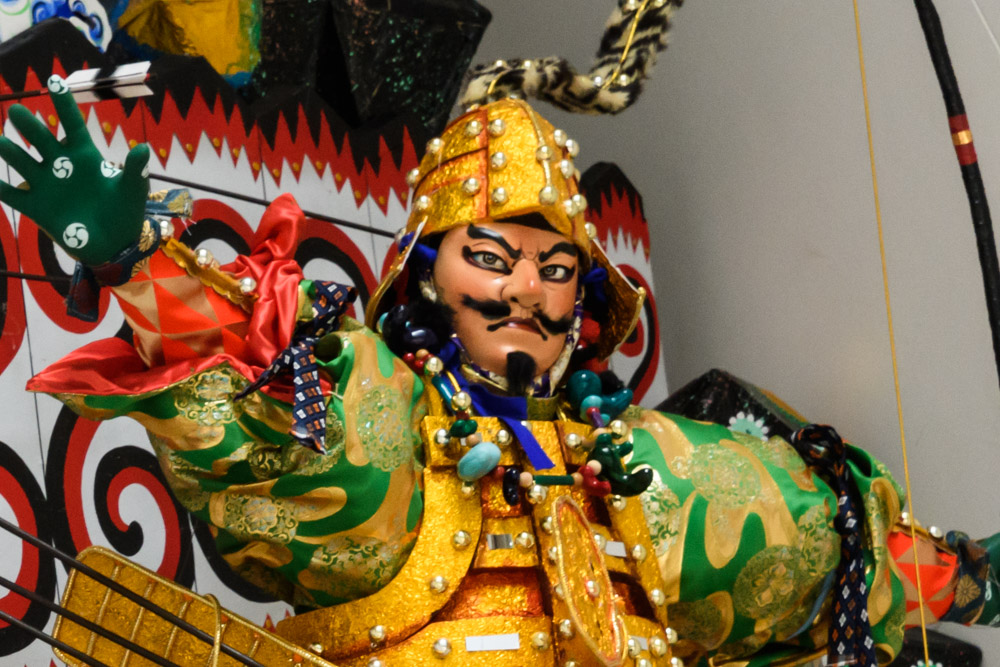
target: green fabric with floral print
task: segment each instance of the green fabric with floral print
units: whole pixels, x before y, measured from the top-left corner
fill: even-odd
[[[424,413],[423,384],[366,328],[334,333],[340,344],[322,346],[339,352],[332,358],[317,361],[334,384],[327,410],[326,454],[321,455],[296,444],[288,434],[291,406],[258,392],[243,400],[232,399],[249,382],[226,364],[200,373],[177,384],[137,397],[85,396],[86,408],[134,417],[146,427],[174,494],[191,513],[211,526],[220,553],[244,578],[299,606],[325,606],[369,595],[385,585],[400,570],[415,542],[423,505],[418,480],[422,465],[418,425]]]
[[[656,472],[653,483],[641,497],[654,546],[667,585],[668,617],[681,637],[698,643],[702,658],[751,659],[750,665],[765,665],[780,657],[803,655],[826,643],[829,587],[840,556],[840,538],[833,528],[837,497],[824,480],[808,468],[790,444],[777,437],[767,439],[676,416],[645,412],[630,419],[635,449],[628,468],[650,465]],[[860,449],[850,447],[849,460],[858,495],[865,505],[869,601],[873,637],[884,658],[897,654],[903,640],[904,588],[891,569],[885,539],[899,510],[903,494],[885,467]]]

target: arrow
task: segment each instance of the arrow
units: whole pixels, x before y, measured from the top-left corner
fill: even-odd
[[[153,92],[146,84],[153,78],[149,73],[151,62],[145,61],[115,67],[111,66],[100,68],[78,70],[66,77],[65,82],[70,89],[77,103],[90,103],[110,99],[123,99],[149,95]],[[0,96],[0,103],[45,95],[49,94],[48,88],[38,90],[22,91]]]

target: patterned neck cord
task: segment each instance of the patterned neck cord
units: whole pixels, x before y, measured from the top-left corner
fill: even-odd
[[[456,377],[447,369],[440,357],[431,354],[425,348],[413,353],[404,354],[403,359],[413,371],[426,377],[438,392],[446,409],[456,418],[449,429],[440,429],[434,436],[436,445],[447,446],[454,439],[458,439],[463,448],[468,448],[459,461],[458,468],[459,477],[466,482],[478,480],[498,468],[501,452],[497,444],[483,440],[476,420],[472,418],[471,411],[473,401],[471,395],[463,390]],[[512,440],[508,431],[501,431],[496,439],[505,445]]]
[[[577,407],[580,415],[597,429],[586,445],[591,452],[587,462],[572,474],[548,475],[524,471],[517,465],[500,466],[501,446],[507,447],[513,440],[510,431],[501,428],[495,436],[496,443],[484,439],[471,412],[474,402],[479,406],[488,405],[482,392],[489,391],[477,386],[466,391],[453,373],[446,368],[442,359],[421,348],[415,353],[404,354],[403,359],[413,371],[426,377],[438,392],[445,407],[456,418],[450,427],[439,429],[434,435],[434,443],[446,448],[456,440],[464,451],[457,465],[458,477],[468,484],[489,475],[501,481],[504,498],[509,505],[521,504],[523,489],[529,502],[536,503],[544,499],[549,486],[581,486],[588,494],[603,497],[614,491],[633,496],[648,486],[649,480],[632,489],[640,480],[632,480],[621,467],[620,457],[625,454],[622,445],[612,446],[613,432],[620,432],[621,428],[608,428],[607,420],[601,412],[601,400],[595,396],[586,396]],[[500,415],[501,419],[515,434],[535,470],[554,467],[525,424]],[[498,397],[502,400],[512,401],[509,397]]]

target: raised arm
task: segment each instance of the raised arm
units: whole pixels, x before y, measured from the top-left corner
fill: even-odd
[[[96,319],[97,294],[102,287],[111,287],[133,332],[134,348],[144,365],[150,367],[225,354],[255,366],[267,366],[272,358],[250,352],[247,338],[256,294],[242,286],[255,286],[262,277],[252,258],[241,258],[227,273],[214,262],[199,262],[193,252],[171,237],[160,239],[159,225],[147,214],[149,148],[144,143],[129,151],[122,169],[104,158],[92,140],[80,111],[60,76],[52,76],[47,84],[66,136],[60,141],[25,107],[15,104],[10,111],[11,121],[24,139],[38,150],[40,161],[6,137],[0,137],[0,156],[26,180],[19,188],[0,181],[0,199],[29,217],[78,263],[67,300],[68,312],[83,319]],[[293,201],[287,201],[278,213],[269,212],[285,221],[301,215]],[[294,315],[282,327],[290,336]],[[292,270],[292,292],[300,273]]]
[[[143,212],[148,190],[148,170],[149,148],[144,144],[137,145],[128,153],[122,170],[104,158],[91,139],[80,111],[61,77],[54,75],[47,81],[50,94],[65,131],[65,139],[57,140],[29,110],[20,105],[13,105],[9,111],[11,122],[26,141],[36,148],[41,157],[40,162],[7,137],[0,137],[0,156],[25,179],[25,185],[17,188],[0,180],[0,199],[31,219],[72,257],[91,267],[98,266],[112,259],[137,240],[143,227]]]

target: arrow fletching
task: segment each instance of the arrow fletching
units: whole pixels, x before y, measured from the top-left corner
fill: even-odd
[[[153,92],[146,84],[149,78],[150,61],[111,67],[79,70],[69,75],[65,80],[77,103],[88,103],[111,99],[122,99],[149,95]]]

